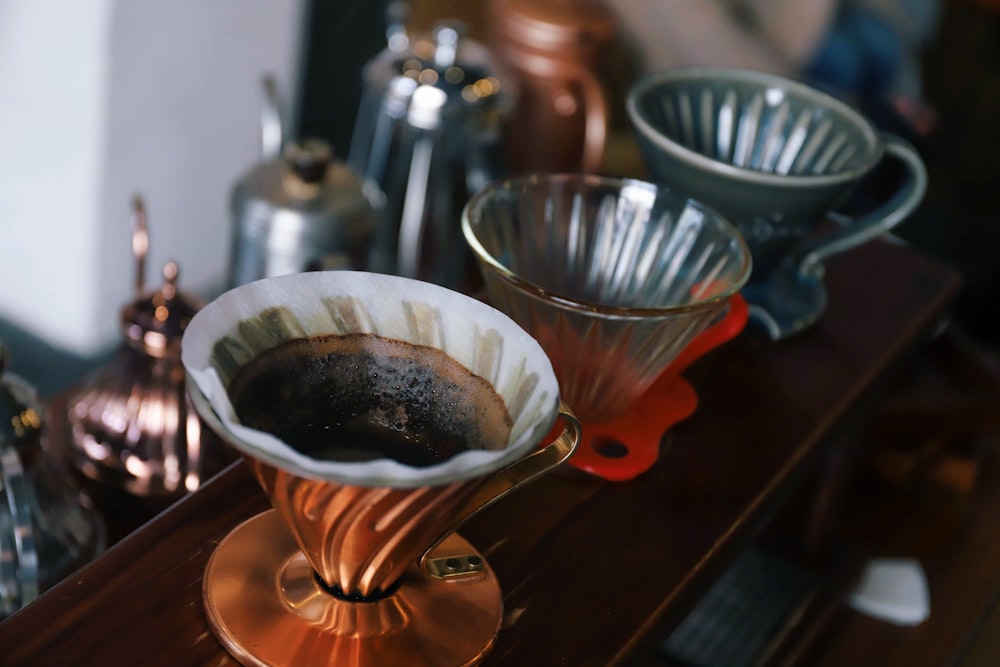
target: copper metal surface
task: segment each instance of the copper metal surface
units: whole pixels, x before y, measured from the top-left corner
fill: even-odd
[[[232,531],[215,550],[206,570],[203,589],[206,614],[211,626],[228,651],[244,665],[380,665],[437,665],[444,667],[478,664],[493,646],[502,618],[502,595],[497,581],[490,568],[454,579],[434,577],[412,561],[403,573],[399,588],[389,596],[374,602],[351,602],[340,599],[321,589],[295,540],[288,533],[274,510],[255,516]],[[434,550],[433,558],[482,556],[457,534],[452,534]]]
[[[611,113],[605,71],[611,45],[617,30],[616,18],[603,2],[592,0],[494,0],[489,4],[490,44],[519,86],[518,102],[508,123],[509,144],[517,148],[508,155],[512,173],[523,171],[596,171],[602,165]]]
[[[499,627],[502,608],[500,589],[482,556],[453,533],[463,521],[516,488],[568,459],[579,443],[582,432],[576,419],[562,403],[559,410],[565,428],[553,442],[508,466],[487,475],[442,485],[405,489],[357,486],[301,477],[249,457],[245,457],[275,509],[239,526],[220,544],[206,568],[203,600],[212,626],[225,647],[244,664],[453,665],[475,664],[491,647]]]
[[[74,467],[83,476],[92,495],[107,505],[148,505],[158,510],[198,487],[235,457],[202,423],[186,395],[184,370],[179,357],[182,333],[202,302],[178,289],[179,268],[174,262],[167,262],[163,270],[164,283],[158,289],[146,290],[144,276],[149,247],[147,216],[141,198],[133,201],[132,246],[135,263],[135,298],[121,310],[122,344],[113,359],[87,380],[66,406],[71,432],[71,457]]]
[[[390,587],[409,566],[470,516],[498,499],[514,488],[564,461],[574,450],[581,436],[576,420],[563,406],[564,432],[550,445],[493,474],[445,485],[402,489],[383,487],[364,487],[303,478],[255,459],[247,457],[257,479],[271,500],[272,504],[315,570],[327,584],[349,594],[371,596]]]

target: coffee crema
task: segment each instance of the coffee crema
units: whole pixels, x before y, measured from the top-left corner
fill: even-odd
[[[242,425],[270,433],[301,453],[316,460],[351,462],[388,458],[408,466],[423,467],[443,462],[465,450],[498,450],[506,447],[513,422],[502,399],[487,381],[473,373],[439,349],[368,334],[348,334],[292,339],[257,356],[239,370],[228,388],[230,400]]]

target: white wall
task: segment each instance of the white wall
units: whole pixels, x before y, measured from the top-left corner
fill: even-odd
[[[231,225],[227,203],[232,184],[259,156],[260,76],[271,71],[287,99],[293,100],[303,42],[303,0],[0,0],[0,317],[39,336],[48,343],[83,356],[97,352],[119,341],[118,312],[132,296],[133,270],[130,241],[129,208],[132,195],[141,192],[148,206],[151,242],[146,284],[159,284],[162,265],[171,258],[180,264],[182,289],[209,295],[224,281]]]

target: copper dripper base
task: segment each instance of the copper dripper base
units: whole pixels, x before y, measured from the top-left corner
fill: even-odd
[[[482,556],[469,543],[453,532],[425,560],[427,571],[415,562],[403,575],[396,590],[376,601],[354,602],[338,598],[320,586],[311,567],[274,510],[268,510],[237,526],[216,548],[206,568],[203,587],[205,609],[211,627],[226,649],[244,665],[439,665],[443,667],[478,664],[494,645],[502,617],[502,594],[497,580]]]

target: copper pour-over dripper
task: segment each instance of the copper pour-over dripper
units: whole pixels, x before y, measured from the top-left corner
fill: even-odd
[[[247,459],[275,509],[253,517],[230,533],[213,554],[205,574],[204,593],[207,616],[220,641],[245,665],[476,665],[493,646],[502,618],[502,592],[483,555],[452,529],[517,486],[567,459],[580,436],[574,424],[549,446],[495,475],[440,486],[409,489],[369,488],[303,478],[254,459]]]
[[[247,665],[465,665],[478,663],[492,647],[500,627],[503,597],[497,580],[483,555],[453,531],[471,516],[515,488],[569,458],[580,439],[579,423],[558,400],[558,386],[549,362],[536,342],[504,315],[482,303],[446,289],[399,277],[353,272],[318,272],[273,278],[245,285],[220,297],[195,317],[185,335],[183,353],[192,403],[211,428],[242,453],[274,507],[236,527],[218,546],[206,567],[203,592],[207,618],[218,638],[237,659]],[[284,341],[314,335],[374,333],[422,348],[435,347],[490,384],[502,399],[514,423],[505,449],[465,451],[445,462],[416,469],[387,459],[354,464],[312,460],[269,435],[248,428],[236,421],[225,388],[242,365]],[[559,415],[566,428],[552,444],[536,449]]]

